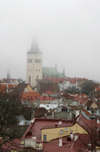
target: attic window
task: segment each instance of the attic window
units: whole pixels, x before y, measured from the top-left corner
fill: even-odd
[[[43,135],[43,141],[47,141],[47,135]]]

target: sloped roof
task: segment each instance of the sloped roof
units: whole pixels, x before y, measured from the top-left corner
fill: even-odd
[[[41,54],[39,53],[43,54],[40,52],[39,46],[38,48],[38,43],[37,42],[33,42],[31,47],[29,51],[28,50],[27,54]]]
[[[77,123],[90,134],[91,134],[91,133],[93,130],[94,129],[95,131],[97,123],[96,120],[87,120],[84,116],[80,115],[73,120],[62,120],[62,124],[60,126],[59,124],[59,120],[61,119],[51,119],[35,118],[33,119],[33,123],[31,123],[29,127],[25,133],[23,137],[23,139],[27,138],[25,139],[29,138],[28,136],[28,132],[31,132],[33,136],[35,136],[37,140],[41,140],[41,129],[46,128],[55,128],[55,123],[57,123],[58,125],[58,127],[62,127],[65,126],[63,127],[67,126],[66,127],[70,126],[68,127],[75,125],[73,124]]]
[[[58,77],[60,78],[64,78],[64,73],[58,73]]]
[[[6,143],[4,140],[4,144],[2,144],[1,148],[0,149],[1,149],[6,152],[11,152],[11,150],[21,150],[20,143],[20,139],[14,139],[12,140],[8,140]]]
[[[54,75],[57,75],[58,73],[57,69],[54,67],[43,67],[42,69],[43,75],[52,75],[50,76]]]
[[[75,142],[74,139],[70,141],[67,141],[67,138],[68,136],[62,138],[62,143],[63,143],[61,147],[59,145],[59,139],[56,139],[46,143],[43,143],[43,151],[46,152],[75,152],[82,151],[80,152],[84,151],[86,152],[90,151],[88,149],[88,144],[91,140],[87,134],[77,134],[78,136],[78,138]]]
[[[38,92],[23,92],[22,95],[23,100],[24,99],[28,97],[28,98],[41,97],[41,94]]]
[[[93,101],[89,100],[88,101],[85,105],[88,107],[89,107],[94,103],[98,106],[96,102],[92,100]]]
[[[43,92],[43,94],[57,94],[55,92],[49,91],[45,91],[47,92]]]
[[[88,101],[89,97],[87,95],[83,94],[79,95],[79,94],[73,99],[79,102],[79,104],[84,104]]]
[[[21,83],[15,88],[15,92],[22,94],[24,90],[28,85],[27,83]]]

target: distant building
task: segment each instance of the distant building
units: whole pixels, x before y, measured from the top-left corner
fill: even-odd
[[[59,73],[57,69],[57,65],[54,66],[56,67],[45,67],[41,66],[43,65],[43,56],[41,51],[40,51],[37,43],[33,43],[30,50],[27,53],[27,62],[26,77],[26,82],[32,86],[33,87],[35,87],[37,85],[37,81],[42,79],[43,78],[63,78],[67,77],[65,75],[65,71],[64,68],[62,73]]]
[[[37,81],[38,79],[42,79],[42,62],[43,64],[42,56],[42,52],[40,52],[38,45],[39,44],[35,44],[33,43],[31,47],[30,51],[27,52],[27,62],[26,77],[26,82],[32,86],[33,87],[37,85]]]

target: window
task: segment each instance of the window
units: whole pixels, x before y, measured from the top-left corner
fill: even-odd
[[[47,135],[43,135],[43,141],[47,141]]]
[[[35,63],[41,63],[41,60],[39,59],[35,59]]]
[[[28,63],[32,63],[32,59],[28,59]]]

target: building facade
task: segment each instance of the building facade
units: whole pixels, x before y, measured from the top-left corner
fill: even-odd
[[[30,50],[27,52],[27,62],[26,77],[26,82],[32,86],[33,87],[37,85],[37,81],[40,79],[42,79],[42,66],[43,62],[42,55],[42,51],[41,53],[38,46],[39,45],[35,43],[35,44],[33,43]]]

